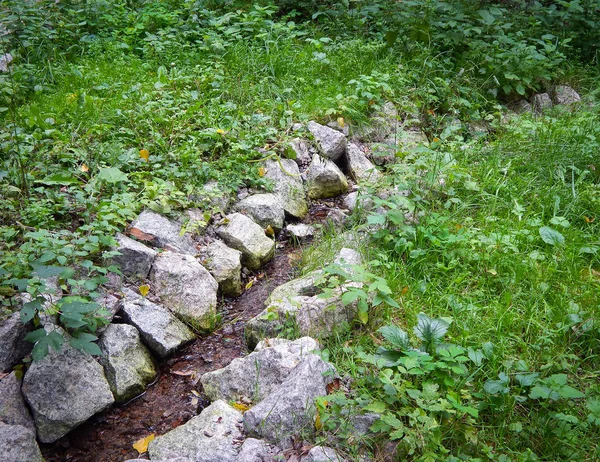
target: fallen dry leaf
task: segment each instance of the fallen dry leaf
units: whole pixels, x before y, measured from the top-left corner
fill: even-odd
[[[250,406],[246,404],[237,402],[236,402],[232,404],[232,408],[233,407],[243,413],[250,409]]]
[[[146,297],[149,292],[150,288],[150,286],[148,285],[142,285],[140,286],[139,287],[139,293],[144,297]]]
[[[85,164],[82,164],[80,168],[80,171],[84,173],[85,173],[89,171],[89,167]]]
[[[133,444],[133,448],[140,454],[147,452],[149,443],[155,439],[155,434],[153,433],[139,440],[135,443]]]
[[[146,241],[152,241],[154,240],[154,236],[150,234],[144,233],[144,232],[137,228],[130,228],[129,231],[130,236],[132,236],[139,240]]]

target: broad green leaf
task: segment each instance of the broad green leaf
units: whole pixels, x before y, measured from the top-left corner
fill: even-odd
[[[33,360],[38,361],[44,358],[48,353],[50,347],[57,351],[60,349],[64,341],[62,335],[55,331],[48,333],[45,329],[41,328],[31,332],[25,336],[25,340],[35,343],[32,353]]]
[[[58,185],[67,186],[79,183],[79,180],[72,175],[71,173],[67,172],[62,172],[50,175],[41,180],[35,182],[47,185]]]
[[[382,413],[387,409],[387,405],[383,402],[379,401],[374,401],[368,405],[364,408],[366,411],[373,412],[381,414]]]
[[[567,399],[577,399],[584,398],[585,394],[570,386],[566,385],[562,387],[561,387],[558,392],[561,397]]]
[[[382,327],[377,331],[395,348],[401,350],[406,350],[410,348],[410,343],[408,335],[405,331],[398,327],[391,325],[386,326]]]
[[[537,380],[540,374],[536,373],[520,373],[522,374],[517,374],[515,377],[516,381],[522,386],[525,387],[529,387],[533,385]]]
[[[550,227],[544,226],[539,229],[539,233],[543,241],[551,245],[560,245],[564,244],[565,240],[563,235],[559,232]]]
[[[85,352],[92,355],[102,355],[102,351],[100,349],[97,344],[93,343],[99,338],[91,334],[85,333],[80,333],[70,338],[69,342],[73,347],[77,349]]]
[[[449,327],[449,323],[441,319],[433,319],[422,313],[418,313],[418,319],[417,326],[414,327],[414,332],[417,337],[425,342],[439,342],[446,333]]]
[[[96,178],[110,183],[117,183],[127,181],[128,178],[126,174],[119,169],[115,167],[111,167],[107,168],[101,168]]]

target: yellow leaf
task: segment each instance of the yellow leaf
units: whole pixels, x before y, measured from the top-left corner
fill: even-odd
[[[584,216],[584,219],[586,223],[593,223],[595,221],[595,217],[588,218],[587,216]]]
[[[343,128],[345,126],[345,122],[343,117],[339,117],[338,119],[337,117],[337,122],[340,127]]]
[[[149,443],[155,439],[155,434],[153,433],[139,440],[135,443],[133,444],[133,448],[140,454],[147,452],[148,447]]]
[[[242,403],[240,403],[236,402],[232,404],[232,408],[233,407],[243,413],[250,409],[250,406]]]
[[[252,280],[251,280],[246,284],[245,289],[248,290],[252,287],[255,281],[253,278]]]
[[[145,161],[148,162],[149,158],[149,151],[145,149],[141,149],[139,152],[140,158],[141,158]]]
[[[216,132],[217,134],[224,135],[226,133],[225,130],[221,129],[217,129]]]
[[[261,178],[262,177],[266,174],[266,172],[265,168],[261,167],[258,170],[258,174]]]
[[[265,234],[270,237],[274,238],[275,237],[275,233],[272,227],[269,225],[265,230]]]
[[[139,285],[139,290],[140,294],[144,297],[148,294],[150,289],[149,285],[141,285],[140,287]]]
[[[322,424],[321,420],[320,415],[321,414],[317,413],[315,419],[315,428],[318,432],[319,431],[321,430],[323,425]]]
[[[80,171],[84,173],[85,173],[89,171],[89,167],[85,164],[82,164],[80,168]]]

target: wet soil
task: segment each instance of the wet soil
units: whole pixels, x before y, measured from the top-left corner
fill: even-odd
[[[198,338],[160,366],[160,375],[154,384],[149,387],[143,395],[123,405],[115,406],[91,419],[55,443],[39,445],[46,462],[118,462],[138,458],[138,454],[131,444],[151,434],[161,435],[186,422],[209,404],[202,397],[202,390],[199,381],[202,374],[224,367],[234,359],[248,354],[244,339],[244,327],[246,322],[262,311],[264,302],[274,288],[292,278],[292,263],[299,259],[299,250],[285,247],[276,251],[276,257],[257,274],[250,278],[256,282],[237,299],[223,301],[220,311],[224,318],[221,327],[210,335]],[[277,247],[284,245],[280,242]]]

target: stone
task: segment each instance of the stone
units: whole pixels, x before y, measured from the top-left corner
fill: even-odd
[[[15,312],[4,318],[0,317],[0,372],[7,371],[17,364],[27,355],[32,351],[33,344],[23,339],[32,329],[32,323],[22,324],[19,312]]]
[[[372,183],[377,181],[381,178],[381,174],[356,144],[350,143],[347,148],[347,167],[351,177],[357,182],[361,183],[366,182],[370,182]]]
[[[274,257],[275,241],[266,236],[265,232],[261,226],[257,224],[249,218],[239,213],[233,213],[226,217],[226,223],[217,229],[217,233],[226,244],[242,253],[242,264],[250,270],[257,270]]]
[[[552,102],[556,105],[571,105],[577,103],[581,101],[581,97],[579,95],[572,87],[564,85],[559,85],[554,88],[552,94]]]
[[[35,434],[35,426],[32,418],[24,401],[21,391],[21,381],[16,377],[16,373],[14,371],[0,380],[0,422],[9,425],[18,425],[26,428]]]
[[[274,184],[273,192],[280,200],[286,214],[299,219],[303,218],[308,212],[308,205],[306,199],[306,195],[298,166],[294,160],[288,159],[280,159],[280,162],[271,159],[264,161],[263,166],[265,173],[264,178],[271,180]]]
[[[290,141],[290,147],[294,152],[296,156],[295,161],[301,169],[311,163],[312,157],[310,150],[310,146],[308,142],[300,138],[296,138]]]
[[[315,140],[319,148],[319,153],[328,160],[335,161],[342,157],[346,150],[347,139],[343,134],[331,128],[324,126],[313,121],[308,122],[308,128]]]
[[[109,324],[121,308],[120,299],[108,291],[104,289],[99,289],[100,294],[94,301],[102,306],[108,313],[107,318]],[[103,326],[98,328],[97,333],[100,334],[105,330],[107,326]]]
[[[147,278],[154,260],[157,255],[156,251],[143,244],[120,233],[116,235],[117,247],[114,249],[122,254],[112,257],[112,263],[118,265],[123,275],[137,279],[143,280]]]
[[[348,183],[346,178],[336,164],[315,154],[307,174],[308,195],[310,199],[318,199],[336,197],[348,191]]]
[[[241,252],[231,248],[226,245],[221,241],[217,240],[207,246],[201,250],[204,265],[217,282],[223,295],[235,297],[241,295],[242,291],[241,276]]]
[[[328,127],[337,131],[343,134],[347,137],[350,133],[350,129],[348,124],[342,122],[342,126],[336,119],[335,121],[331,121],[327,123]]]
[[[523,99],[522,99],[514,103],[514,111],[518,114],[532,113],[533,109],[531,105],[527,100]]]
[[[327,213],[327,222],[334,227],[341,228],[345,225],[349,217],[347,213],[343,210],[338,208],[330,208]]]
[[[13,60],[13,56],[9,53],[4,53],[0,58],[0,72],[5,73],[9,71],[9,65]]]
[[[275,338],[267,341],[273,342],[273,346],[265,347],[263,341],[261,347],[244,357],[234,359],[227,367],[204,374],[201,378],[204,392],[210,400],[240,401],[249,399],[254,403],[258,402],[267,396],[288,377],[304,356],[319,348],[318,343],[308,336],[294,341],[274,342]]]
[[[268,193],[266,194],[258,194],[250,196],[242,200],[235,206],[235,210],[249,216],[259,225],[265,229],[270,226],[276,233],[280,232],[283,227],[285,216],[285,212],[282,204],[279,198],[273,194]]]
[[[157,374],[157,370],[150,354],[146,347],[142,344],[138,331],[135,327],[127,324],[110,324],[100,338],[99,346],[105,355],[98,361],[103,365],[106,377],[116,402],[124,402],[144,392],[147,385],[153,381]]]
[[[193,208],[185,210],[186,221],[184,226],[186,233],[189,233],[194,236],[199,236],[203,235],[206,231],[208,227],[208,221],[211,219],[210,214],[206,215],[201,209],[197,208]]]
[[[356,134],[356,137],[366,142],[381,142],[389,136],[394,134],[397,130],[399,125],[397,109],[393,103],[387,102],[378,110],[373,113],[370,118],[369,123],[360,127]]]
[[[36,440],[35,433],[24,427],[19,425],[8,425],[0,422],[0,454],[2,462],[44,462],[43,458]]]
[[[59,352],[51,349],[44,359],[32,363],[25,374],[22,387],[22,392],[33,414],[39,440],[44,443],[54,442],[84,422],[95,414],[104,410],[114,403],[114,399],[102,367],[93,357],[86,353],[75,349],[65,342]]]
[[[548,93],[538,94],[534,95],[533,100],[533,109],[536,114],[541,114],[546,111],[552,108],[553,104],[551,99]]]
[[[236,462],[271,462],[275,460],[274,457],[278,451],[278,449],[271,446],[268,442],[252,438],[247,438],[244,442],[237,457]]]
[[[316,230],[314,226],[309,225],[301,223],[296,224],[288,224],[286,227],[286,232],[291,236],[301,241],[306,239],[311,238],[316,234]]]
[[[309,451],[307,455],[301,458],[301,462],[345,462],[345,459],[338,455],[336,451],[329,447],[319,446],[315,446]]]
[[[195,338],[194,333],[184,324],[179,320],[167,309],[151,302],[145,298],[137,297],[126,297],[122,303],[122,310],[125,320],[136,328],[146,346],[155,354],[161,358],[167,357],[182,346]]]
[[[197,203],[203,209],[210,210],[213,212],[226,213],[232,201],[232,196],[231,192],[226,190],[220,186],[218,182],[214,181],[210,181],[203,186],[201,190],[192,197],[192,200]]]
[[[202,330],[210,330],[215,324],[218,283],[204,267],[191,255],[169,252],[164,252],[157,257],[151,271],[150,276],[154,293],[160,297],[162,304],[183,320]]]
[[[353,191],[345,196],[342,202],[343,207],[350,211],[351,212],[353,212],[357,205],[357,201],[359,192],[357,191]]]
[[[194,255],[196,252],[195,246],[189,234],[181,235],[181,227],[178,223],[148,209],[142,212],[131,224],[129,230],[129,234],[134,236],[153,246],[170,250]]]
[[[284,447],[290,445],[291,437],[304,432],[310,432],[314,430],[314,421],[316,410],[314,402],[316,398],[327,394],[327,385],[334,379],[335,371],[333,366],[324,362],[318,355],[310,354],[302,358],[298,364],[288,376],[286,380],[261,401],[244,413],[244,428],[250,436],[260,437],[277,444],[281,443]]]
[[[151,460],[181,457],[197,462],[236,462],[238,451],[236,441],[243,438],[239,426],[243,414],[219,399],[203,410],[200,415],[194,417],[186,423],[163,435],[155,438],[149,445],[148,451]]]
[[[179,457],[174,457],[176,458],[160,459],[153,459],[153,461],[151,462],[194,462],[196,461],[190,459]],[[149,460],[147,459],[129,459],[124,462],[146,462]]]

